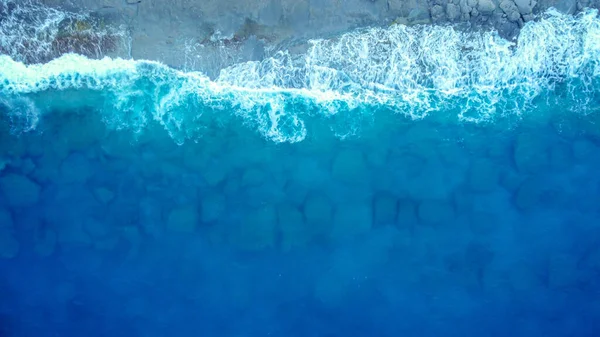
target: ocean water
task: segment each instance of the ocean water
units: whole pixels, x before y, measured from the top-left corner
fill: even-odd
[[[277,52],[260,62],[240,63],[222,70],[217,78],[151,61],[104,57],[100,49],[95,60],[71,52],[55,59],[55,36],[35,30],[56,32],[66,14],[35,6],[44,16],[30,27],[11,35],[22,13],[1,25],[0,60],[0,337],[59,336],[303,336],[597,336],[600,325],[600,19],[592,9],[574,17],[550,11],[524,27],[517,41],[505,41],[492,32],[466,32],[451,26],[395,26],[352,31],[330,39],[311,41],[306,53]],[[20,48],[29,39],[37,49]]]

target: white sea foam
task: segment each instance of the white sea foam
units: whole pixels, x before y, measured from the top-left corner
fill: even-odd
[[[456,111],[456,118],[466,121],[490,120],[499,114],[521,114],[527,112],[538,98],[558,97],[581,110],[598,108],[589,102],[599,90],[600,70],[600,22],[596,11],[589,10],[575,17],[550,10],[539,21],[526,24],[516,42],[506,41],[493,32],[464,32],[445,26],[394,26],[353,31],[329,40],[313,40],[307,53],[295,55],[282,51],[260,62],[245,62],[224,69],[214,81],[201,73],[179,71],[156,62],[103,58],[96,61],[73,53],[44,64],[26,65],[8,56],[0,56],[0,93],[11,96],[70,89],[87,89],[102,92],[108,105],[103,111],[105,121],[117,128],[141,129],[151,121],[159,121],[178,143],[195,136],[197,122],[206,114],[228,110],[258,128],[263,135],[277,142],[293,142],[303,140],[307,133],[306,118],[315,115],[331,116],[341,112],[361,114],[374,108],[383,108],[419,118],[432,114]],[[559,95],[551,95],[560,88],[567,91]]]
[[[123,27],[113,27],[104,25],[98,20],[85,13],[74,13],[45,6],[33,0],[0,0],[0,53],[10,55],[13,59],[28,63],[46,61],[69,51],[76,52],[98,58],[104,56],[108,49],[114,49],[123,48],[126,43],[126,34]]]

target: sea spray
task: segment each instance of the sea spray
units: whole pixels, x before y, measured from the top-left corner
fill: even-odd
[[[595,10],[589,10],[574,17],[550,10],[540,20],[525,24],[517,41],[506,41],[493,32],[474,31],[466,32],[450,26],[412,26],[396,25],[386,28],[372,28],[353,31],[328,40],[313,40],[307,52],[298,55],[283,51],[263,60],[241,63],[222,69],[218,78],[212,79],[199,72],[175,70],[155,61],[115,59],[91,59],[75,54],[68,54],[46,63],[27,65],[7,55],[0,57],[0,93],[8,97],[21,96],[41,97],[47,109],[66,102],[47,100],[49,92],[57,90],[88,90],[101,93],[104,101],[100,112],[108,123],[121,129],[143,130],[148,122],[157,121],[179,144],[198,135],[196,121],[210,119],[226,110],[250,125],[267,138],[277,142],[295,142],[303,140],[309,132],[305,119],[317,116],[350,115],[358,119],[366,117],[359,115],[383,109],[415,118],[429,117],[460,122],[489,122],[506,117],[514,118],[530,113],[539,105],[562,104],[579,113],[596,113],[600,75],[600,21]],[[43,115],[45,108],[37,106]]]

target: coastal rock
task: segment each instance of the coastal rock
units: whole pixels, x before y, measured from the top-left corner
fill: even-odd
[[[368,233],[372,226],[372,211],[370,205],[363,203],[358,204],[345,204],[338,206],[335,212],[331,236],[334,241],[342,241],[353,238],[359,235]]]
[[[144,234],[148,235],[152,237],[160,237],[163,231],[163,224],[164,222],[162,218],[162,205],[160,201],[152,197],[146,196],[140,200],[138,208],[138,212],[139,224]]]
[[[0,191],[4,196],[9,206],[14,207],[26,207],[31,206],[37,203],[40,195],[40,187],[34,182],[25,176],[12,173],[0,178]]]
[[[417,213],[417,205],[413,201],[405,199],[406,200],[399,200],[398,203],[397,212],[396,225],[399,229],[412,230],[418,222]]]
[[[521,14],[528,14],[532,13],[533,9],[537,4],[537,1],[533,0],[514,0],[515,3],[518,9]],[[575,1],[571,1],[573,2],[573,8],[574,6]]]
[[[452,205],[448,202],[440,200],[425,200],[419,204],[418,209],[418,216],[422,223],[429,225],[437,225],[449,222],[454,218],[454,209]]]
[[[295,207],[291,205],[281,205],[277,211],[279,228],[281,233],[281,248],[283,252],[288,252],[297,248],[300,248],[306,245],[311,239],[311,234],[308,227],[305,225],[302,213]]]
[[[481,211],[475,211],[470,213],[469,227],[471,231],[474,235],[481,236],[488,235],[492,233],[497,229],[498,225],[497,216],[491,212]]]
[[[515,196],[515,203],[520,210],[528,210],[541,205],[549,206],[558,204],[564,196],[564,194],[560,187],[553,184],[548,179],[544,179],[540,177],[533,177],[525,180],[518,189]]]
[[[213,193],[206,196],[202,198],[201,206],[202,222],[205,223],[209,223],[218,220],[222,215],[225,211],[226,207],[226,201],[225,197],[221,194],[217,193]]]
[[[364,157],[361,151],[353,149],[346,149],[339,152],[334,161],[332,167],[332,174],[333,178],[346,183],[350,183],[364,181],[366,178],[367,169]]]
[[[342,303],[347,296],[351,296],[352,290],[360,287],[362,282],[366,281],[368,275],[382,267],[389,259],[390,252],[394,247],[400,234],[393,226],[385,226],[369,232],[369,233],[359,240],[348,245],[343,245],[333,253],[331,261],[326,272],[320,274],[316,284],[315,295],[322,303],[328,306],[334,307]]]
[[[499,178],[499,171],[497,167],[489,160],[485,159],[480,159],[473,162],[470,168],[469,173],[468,183],[471,190],[478,192],[487,192],[493,190],[497,185]]]
[[[9,210],[2,208],[0,208],[0,231],[4,228],[10,228],[12,229],[14,225],[13,222],[11,214]]]
[[[486,15],[491,13],[495,10],[496,6],[492,0],[479,0],[478,3],[477,8],[479,12]]]
[[[203,172],[203,176],[207,184],[212,187],[216,186],[226,179],[227,173],[225,169],[221,166],[218,166],[214,165],[209,167],[204,171]]]
[[[333,208],[329,199],[319,194],[315,194],[308,197],[304,204],[303,211],[305,219],[308,225],[313,228],[326,228],[331,225],[332,220]]]
[[[493,251],[491,251],[489,247],[479,242],[472,241],[474,242],[469,243],[465,251],[465,262],[468,267],[472,270],[481,271],[487,267],[492,261],[495,255]]]
[[[519,20],[521,16],[519,12],[519,10],[515,4],[512,0],[503,0],[500,4],[499,6],[507,16],[508,20],[512,22],[515,22]]]
[[[283,14],[283,9],[280,1],[272,0],[268,2],[267,1],[266,6],[260,9],[258,17],[259,23],[268,26],[274,26],[278,24]]]
[[[93,190],[93,194],[96,199],[97,200],[101,203],[103,204],[107,204],[111,202],[114,198],[114,192],[109,189],[110,188],[102,187],[98,187]]]
[[[127,242],[128,244],[127,250],[125,258],[127,260],[135,259],[138,255],[141,247],[142,241],[141,234],[138,227],[134,226],[125,226],[120,229],[120,235],[121,239]]]
[[[36,253],[40,256],[45,257],[52,255],[55,249],[57,242],[57,234],[54,230],[47,228],[43,228],[42,226],[38,226],[35,231],[34,235],[34,249]]]
[[[514,150],[514,161],[517,168],[520,172],[527,173],[534,173],[543,170],[548,164],[549,160],[547,150],[547,143],[539,137],[529,133],[522,133],[517,139]]]
[[[318,186],[326,181],[328,177],[328,172],[321,168],[318,161],[310,158],[299,158],[293,162],[293,166],[291,169],[291,179],[300,184],[308,186]]]
[[[277,215],[275,207],[270,206],[266,206],[253,210],[249,211],[243,221],[237,225],[237,228],[233,231],[231,239],[233,244],[241,250],[252,251],[258,251],[274,247],[276,235]]]
[[[5,228],[0,228],[0,259],[10,259],[15,257],[18,255],[20,248],[20,244],[14,236],[11,229]]]
[[[571,148],[568,144],[560,143],[553,146],[550,150],[550,163],[552,168],[556,170],[564,170],[568,169],[571,165],[573,158],[573,154]]]
[[[556,254],[549,258],[548,265],[548,287],[552,289],[563,289],[571,287],[576,287],[578,283],[578,279],[581,274],[578,268],[578,261],[571,256],[560,254]]]
[[[510,169],[506,169],[501,172],[500,177],[500,185],[510,192],[513,193],[518,189],[521,184],[527,177],[523,175],[520,175],[516,172]]]
[[[459,8],[457,5],[450,3],[446,6],[446,14],[448,18],[450,21],[454,21],[460,18],[461,14],[460,6]]]
[[[383,225],[385,224],[390,225],[396,223],[397,211],[397,201],[394,197],[387,195],[380,195],[375,197],[373,204],[374,209],[373,216],[375,225]]]
[[[442,6],[438,5],[434,5],[430,10],[431,17],[433,22],[439,22],[444,20],[445,18],[444,8]]]
[[[409,23],[414,25],[421,24],[430,24],[432,19],[429,11],[425,8],[421,7],[419,7],[411,9],[408,15],[408,21]]]
[[[250,168],[245,170],[242,176],[242,185],[243,187],[252,186],[257,186],[262,184],[266,179],[266,173],[262,170],[258,168]]]
[[[558,1],[553,4],[556,9],[561,12],[567,14],[573,14],[577,11],[578,7],[579,2],[580,3],[584,5],[580,9],[584,7],[591,5],[589,4],[583,4],[583,3],[588,1],[586,1],[568,0],[560,0],[562,1]],[[594,5],[598,6],[598,2]]]
[[[61,180],[66,183],[76,183],[81,184],[88,180],[93,174],[93,167],[89,160],[83,155],[79,153],[73,153],[68,156],[61,164],[60,168]]]
[[[573,156],[576,160],[580,161],[584,161],[589,160],[596,157],[600,151],[598,151],[598,147],[592,142],[588,140],[584,139],[574,141],[572,147]]]
[[[194,232],[199,221],[199,215],[197,209],[194,207],[188,206],[186,207],[181,207],[173,209],[169,214],[167,221],[166,228],[168,230],[177,233],[185,233],[189,234]]]
[[[92,242],[90,236],[86,232],[85,227],[87,223],[93,221],[97,221],[94,219],[90,219],[78,220],[71,216],[70,218],[66,218],[64,222],[58,223],[53,224],[56,229],[57,233],[57,241],[62,245],[85,246],[89,246]]]
[[[98,220],[94,218],[91,218],[85,221],[83,225],[83,229],[86,233],[88,235],[93,239],[101,239],[107,237],[111,233],[112,229],[110,224],[104,221]]]

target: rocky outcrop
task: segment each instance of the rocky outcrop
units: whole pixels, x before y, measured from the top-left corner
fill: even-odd
[[[496,29],[500,35],[509,38],[515,37],[523,25],[551,6],[565,13],[575,13],[586,7],[600,7],[600,0],[350,0],[341,2],[337,0],[310,1],[306,0],[103,0],[40,0],[43,4],[73,11],[91,11],[93,18],[101,17],[100,23],[124,28],[130,35],[130,47],[110,51],[120,56],[158,60],[172,66],[203,71],[210,75],[215,75],[224,67],[238,62],[261,59],[270,51],[283,48],[292,49],[311,38],[328,36],[359,27],[398,24],[410,25],[425,24],[468,23],[465,27],[491,29]],[[66,52],[70,50],[85,52],[70,35],[61,40],[60,50]],[[116,42],[108,40],[113,50]],[[104,55],[95,50],[93,56]],[[74,46],[66,45],[70,40]]]

